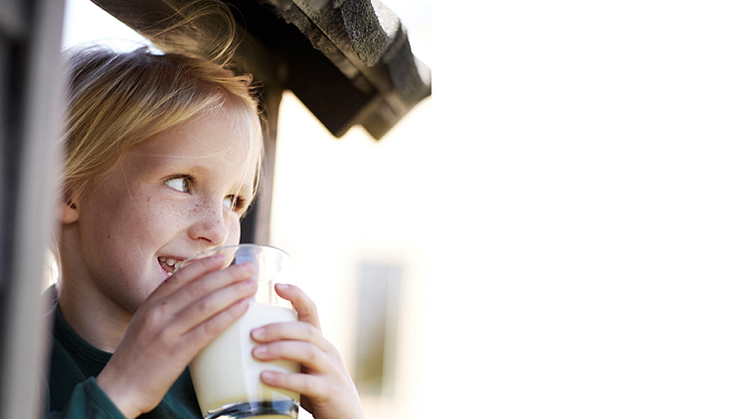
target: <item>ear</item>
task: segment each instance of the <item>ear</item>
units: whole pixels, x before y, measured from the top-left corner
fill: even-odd
[[[63,224],[69,224],[73,223],[77,221],[79,216],[77,205],[72,199],[67,199],[60,203],[59,221]]]

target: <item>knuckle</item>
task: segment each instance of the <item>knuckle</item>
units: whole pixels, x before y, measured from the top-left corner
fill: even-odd
[[[301,328],[301,332],[306,339],[310,340],[316,337],[318,333],[318,329],[315,328],[312,324],[305,322],[299,322]]]
[[[306,345],[307,349],[306,350],[306,356],[309,362],[314,365],[320,363],[324,358],[324,354],[319,348],[314,345]]]
[[[153,328],[162,323],[163,319],[167,317],[167,313],[169,309],[168,305],[166,301],[163,301],[158,304],[144,312],[142,321],[144,326],[148,328]]]
[[[342,356],[338,349],[332,344],[329,342],[325,340],[326,347],[324,351],[324,352],[329,354],[333,359],[341,361],[342,360]]]
[[[202,296],[206,294],[208,290],[205,281],[195,281],[189,285],[187,290],[191,298],[197,298]]]
[[[168,332],[168,331],[162,329],[156,332],[152,338],[152,342],[158,345],[163,348],[170,349],[172,346],[167,344],[172,341],[172,338]]]
[[[211,319],[211,320],[204,323],[203,326],[203,331],[206,336],[206,337],[210,337],[214,336],[218,334],[222,331],[222,327],[220,327],[221,325],[216,322],[215,319]]]
[[[234,314],[229,311],[224,311],[207,320],[203,323],[201,328],[206,337],[211,339],[221,333],[230,325],[232,320],[236,317]]]
[[[196,310],[200,315],[204,316],[210,313],[210,306],[206,300],[203,299],[198,301],[195,305]]]

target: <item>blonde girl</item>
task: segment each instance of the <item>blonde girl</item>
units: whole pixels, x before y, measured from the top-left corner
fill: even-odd
[[[187,366],[198,351],[247,310],[249,297],[256,291],[251,264],[235,265],[223,270],[220,256],[199,261],[174,272],[174,264],[200,251],[240,241],[240,221],[255,194],[262,152],[260,120],[247,76],[237,76],[222,65],[188,54],[156,54],[144,49],[119,54],[102,48],[88,48],[71,55],[68,66],[70,80],[64,168],[57,243],[61,272],[59,282],[47,292],[55,304],[53,349],[48,377],[47,418],[201,418]],[[312,301],[296,286],[278,287],[278,294],[292,302],[299,315],[299,322],[269,325],[253,331],[251,336],[262,344],[253,355],[262,360],[287,359],[302,363],[302,374],[262,373],[262,380],[268,385],[302,393],[302,406],[319,419],[363,418],[359,399],[337,350],[321,335],[317,312]]]

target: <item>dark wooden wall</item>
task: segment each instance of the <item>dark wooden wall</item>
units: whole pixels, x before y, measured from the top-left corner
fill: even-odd
[[[43,405],[41,377],[46,367],[45,305],[41,300],[41,292],[45,251],[52,237],[53,184],[58,156],[55,147],[61,113],[63,80],[60,70],[60,45],[64,8],[64,0],[0,0],[0,291],[0,418],[39,418]]]

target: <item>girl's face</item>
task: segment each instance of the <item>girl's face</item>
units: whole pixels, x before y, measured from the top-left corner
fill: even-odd
[[[248,148],[233,121],[234,113],[224,110],[193,118],[184,124],[163,132],[130,149],[104,178],[78,200],[76,221],[65,226],[76,228],[78,253],[72,272],[75,281],[88,281],[86,287],[106,303],[114,303],[133,313],[153,290],[173,273],[173,265],[203,250],[239,242],[241,217],[247,209],[254,175],[248,164]]]

